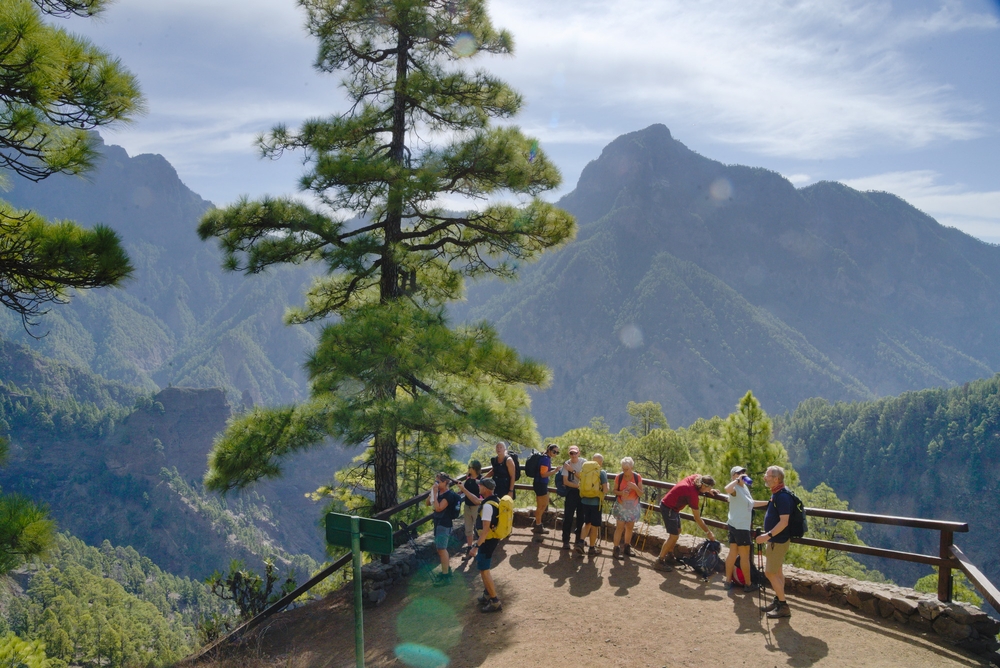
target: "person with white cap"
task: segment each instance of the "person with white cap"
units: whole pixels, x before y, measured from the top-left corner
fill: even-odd
[[[751,592],[756,590],[751,581],[751,545],[753,541],[751,535],[752,513],[754,506],[754,500],[749,489],[747,471],[745,467],[737,465],[731,468],[731,481],[724,489],[729,498],[729,509],[727,523],[729,538],[729,552],[725,564],[725,589],[730,590],[733,586],[733,575],[737,556],[740,561],[740,568],[742,572],[745,592]]]
[[[574,529],[574,518],[575,524],[576,543],[583,544],[581,535],[584,519],[580,493],[580,476],[586,460],[580,456],[579,446],[571,445],[568,451],[571,458],[562,465],[563,483],[566,488],[562,532],[562,549],[570,550],[570,535]]]

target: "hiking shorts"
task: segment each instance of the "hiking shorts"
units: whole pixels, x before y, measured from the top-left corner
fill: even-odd
[[[751,534],[750,530],[744,530],[736,529],[730,525],[727,526],[729,537],[729,543],[739,546],[750,546],[752,542]]]
[[[491,570],[492,555],[500,540],[495,538],[486,540],[478,549],[476,557],[476,568],[480,571]]]
[[[667,533],[674,536],[679,535],[681,528],[681,520],[679,516],[679,511],[672,509],[661,503],[660,510]]]
[[[790,541],[781,543],[767,542],[766,553],[765,573],[774,574],[779,574],[781,573],[786,554],[790,545]]]
[[[476,519],[477,519],[480,507],[471,503],[465,502],[464,507],[463,516],[465,533],[467,541],[470,540],[475,540],[477,533],[475,530]]]
[[[537,496],[547,496],[549,492],[548,487],[548,478],[535,477],[532,484],[534,493]]]
[[[594,527],[600,527],[602,524],[602,518],[601,507],[599,504],[593,505],[585,504],[581,503],[582,517],[583,524],[588,524]]]
[[[439,550],[444,550],[448,548],[452,530],[451,527],[445,526],[435,526],[435,547]]]

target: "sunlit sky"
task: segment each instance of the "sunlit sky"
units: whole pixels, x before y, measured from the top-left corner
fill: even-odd
[[[514,58],[480,57],[478,63],[509,81],[527,100],[518,124],[537,138],[563,172],[564,186],[551,199],[572,189],[583,168],[616,136],[662,122],[688,147],[712,159],[774,169],[800,187],[821,180],[838,180],[857,188],[893,191],[943,223],[1000,244],[1000,0],[923,1],[835,0],[705,2],[693,0],[493,0],[489,5],[495,24],[513,31],[517,48]],[[294,127],[304,119],[345,110],[336,77],[312,70],[316,44],[304,33],[303,14],[292,0],[118,0],[99,20],[71,19],[66,24],[121,58],[141,80],[149,111],[129,127],[104,132],[106,141],[124,146],[130,154],[159,153],[171,161],[188,187],[219,205],[242,195],[294,193],[302,163],[294,156],[276,162],[257,159],[253,136],[279,122]]]

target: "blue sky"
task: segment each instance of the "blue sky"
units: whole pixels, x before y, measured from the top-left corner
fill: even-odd
[[[1000,0],[937,1],[821,0],[704,3],[694,0],[495,0],[489,4],[496,25],[512,30],[518,47],[515,58],[483,58],[477,63],[504,77],[527,98],[519,124],[538,139],[563,171],[565,182],[558,195],[573,188],[582,168],[618,135],[663,122],[679,140],[708,158],[774,169],[800,186],[820,180],[838,180],[858,188],[893,191],[944,223],[996,244],[1000,239]],[[167,3],[119,0],[97,21],[71,19],[66,24],[121,58],[139,77],[148,101],[148,113],[130,126],[105,133],[106,141],[124,146],[131,153],[164,154],[191,189],[220,205],[241,195],[292,193],[302,164],[293,156],[275,162],[258,160],[252,145],[254,135],[280,122],[293,127],[304,119],[345,109],[336,78],[312,71],[315,45],[302,29],[303,15],[291,0],[173,0]]]

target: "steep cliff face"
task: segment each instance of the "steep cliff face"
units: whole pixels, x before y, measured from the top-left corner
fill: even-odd
[[[292,462],[283,479],[261,484],[249,492],[224,499],[205,493],[200,486],[213,440],[224,428],[233,411],[222,389],[168,388],[152,396],[62,363],[44,359],[21,346],[4,342],[0,347],[0,401],[4,434],[11,442],[11,456],[6,466],[0,467],[0,485],[7,491],[18,491],[47,504],[59,525],[94,546],[105,540],[134,547],[169,572],[201,578],[239,558],[256,565],[269,556],[304,569],[310,562],[294,555],[322,558],[324,543],[317,523],[321,509],[303,495],[330,481],[334,471],[351,457],[339,447],[319,447]]]

